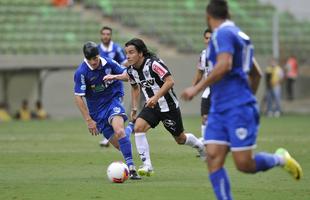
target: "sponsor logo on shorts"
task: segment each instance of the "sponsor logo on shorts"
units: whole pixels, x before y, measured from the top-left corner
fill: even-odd
[[[236,133],[235,131],[237,137],[241,140],[243,140],[247,137],[248,133],[247,129],[245,128],[240,128],[236,129]]]
[[[176,125],[176,122],[170,119],[165,119],[163,122],[164,126],[168,127],[172,127]]]

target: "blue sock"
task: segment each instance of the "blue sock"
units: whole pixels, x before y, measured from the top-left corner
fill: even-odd
[[[134,123],[131,122],[130,121],[125,129],[125,133],[128,138],[130,138],[132,131],[133,133],[134,127]]]
[[[128,137],[125,137],[118,140],[120,146],[120,150],[122,153],[126,163],[128,166],[133,165],[134,165],[133,163],[132,152],[132,148],[131,143]]]
[[[217,200],[232,200],[232,197],[230,189],[230,182],[227,174],[225,169],[223,168],[222,168],[218,170],[210,174],[209,173],[209,178],[212,184],[213,190],[217,198]]]
[[[279,158],[276,155],[268,153],[262,152],[258,153],[256,153],[254,158],[256,163],[256,172],[263,171],[265,171],[276,166],[280,164],[279,162]]]

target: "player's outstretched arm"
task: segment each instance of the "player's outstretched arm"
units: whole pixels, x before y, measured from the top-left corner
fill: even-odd
[[[103,80],[105,81],[120,80],[124,81],[128,81],[129,79],[128,75],[126,71],[125,71],[121,74],[109,74],[105,76],[104,76]]]
[[[212,71],[208,76],[207,78],[203,78],[199,83],[194,86],[187,88],[182,92],[181,97],[183,99],[187,101],[189,101],[200,92],[206,88],[207,87],[222,79],[225,75],[227,73],[231,70],[232,66],[232,55],[228,53],[222,53],[217,56],[217,61]]]
[[[260,81],[262,76],[262,71],[258,63],[254,57],[253,60],[253,65],[249,73],[249,83],[253,93],[255,94],[256,93],[259,86]]]

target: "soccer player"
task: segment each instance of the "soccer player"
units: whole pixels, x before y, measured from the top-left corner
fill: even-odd
[[[259,74],[254,72],[258,67],[256,64],[252,65],[253,57],[253,47],[249,37],[243,32],[230,20],[227,1],[223,0],[211,0],[206,9],[206,13],[208,24],[212,31],[211,41],[208,47],[208,58],[211,64],[212,70],[208,76],[196,85],[185,90],[182,94],[182,98],[186,100],[192,99],[195,95],[206,87],[211,86],[211,107],[204,139],[205,139],[209,177],[212,184],[213,190],[218,200],[232,200],[229,178],[224,167],[225,158],[230,149],[234,162],[238,170],[247,173],[254,173],[267,170],[279,166],[283,166],[295,179],[299,180],[302,176],[302,170],[299,164],[290,155],[285,149],[281,148],[277,150],[275,154],[262,152],[256,153],[252,152],[256,144],[256,139],[259,123],[259,117],[256,99],[252,92],[251,88],[257,89],[257,78]],[[248,71],[250,78],[250,85],[248,81]]]
[[[95,42],[86,42],[83,47],[83,51],[85,58],[76,71],[74,77],[75,85],[74,89],[75,93],[75,101],[88,127],[89,131],[92,135],[97,135],[101,132],[108,139],[114,147],[120,150],[130,171],[130,179],[141,179],[136,171],[132,156],[132,146],[129,138],[133,128],[132,122],[125,130],[124,126],[124,122],[127,118],[124,107],[122,105],[120,99],[124,94],[121,81],[104,81],[103,77],[108,74],[120,74],[124,72],[125,68],[120,66],[118,63],[111,59],[102,57],[99,56],[99,51]],[[83,97],[85,97],[88,106],[84,103]]]
[[[153,168],[151,163],[149,145],[146,136],[147,131],[151,128],[155,128],[161,121],[168,132],[170,132],[178,144],[184,144],[197,149],[200,154],[201,158],[205,160],[205,156],[203,143],[191,133],[185,133],[184,131],[182,119],[178,100],[173,90],[174,80],[169,70],[162,60],[156,57],[153,53],[149,52],[144,42],[140,39],[135,38],[125,43],[125,51],[130,65],[127,69],[127,73],[132,87],[132,108],[131,115],[132,119],[136,119],[134,128],[136,145],[140,157],[143,162],[143,166],[138,169],[138,173],[142,176],[151,176],[153,173]],[[145,105],[142,110],[137,117],[137,103],[140,93],[140,86],[146,100]],[[108,80],[118,79],[123,80],[127,79],[126,74],[104,77]]]
[[[112,39],[112,28],[105,26],[103,27],[102,27],[100,31],[101,38],[101,42],[102,43],[98,44],[99,53],[100,57],[106,57],[110,58],[114,60],[120,64],[126,66],[128,66],[126,56],[122,47],[118,44],[113,42]],[[103,135],[103,139],[99,142],[100,146],[104,147],[108,147],[109,145],[109,140],[107,140]]]
[[[210,103],[210,89],[208,86],[204,91],[202,95],[201,102],[201,108],[200,106],[202,121],[201,129],[201,133],[202,139],[204,136],[204,131],[207,124],[207,118],[209,113]],[[201,52],[197,68],[196,73],[192,83],[193,86],[197,84],[204,77],[202,76],[207,76],[209,72],[208,62],[207,58],[206,49],[205,49]],[[207,48],[211,36],[211,32],[210,29],[206,29],[203,34],[204,42]]]

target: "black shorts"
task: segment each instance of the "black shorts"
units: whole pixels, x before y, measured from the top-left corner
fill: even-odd
[[[138,117],[143,119],[153,128],[155,128],[159,123],[161,121],[166,129],[167,130],[174,136],[179,136],[184,130],[181,113],[179,108],[166,112],[160,112],[159,110],[153,109],[146,107],[145,106],[139,114]]]
[[[201,101],[201,116],[206,115],[210,114],[209,113],[211,103],[210,100],[210,96],[207,98],[202,98]]]

